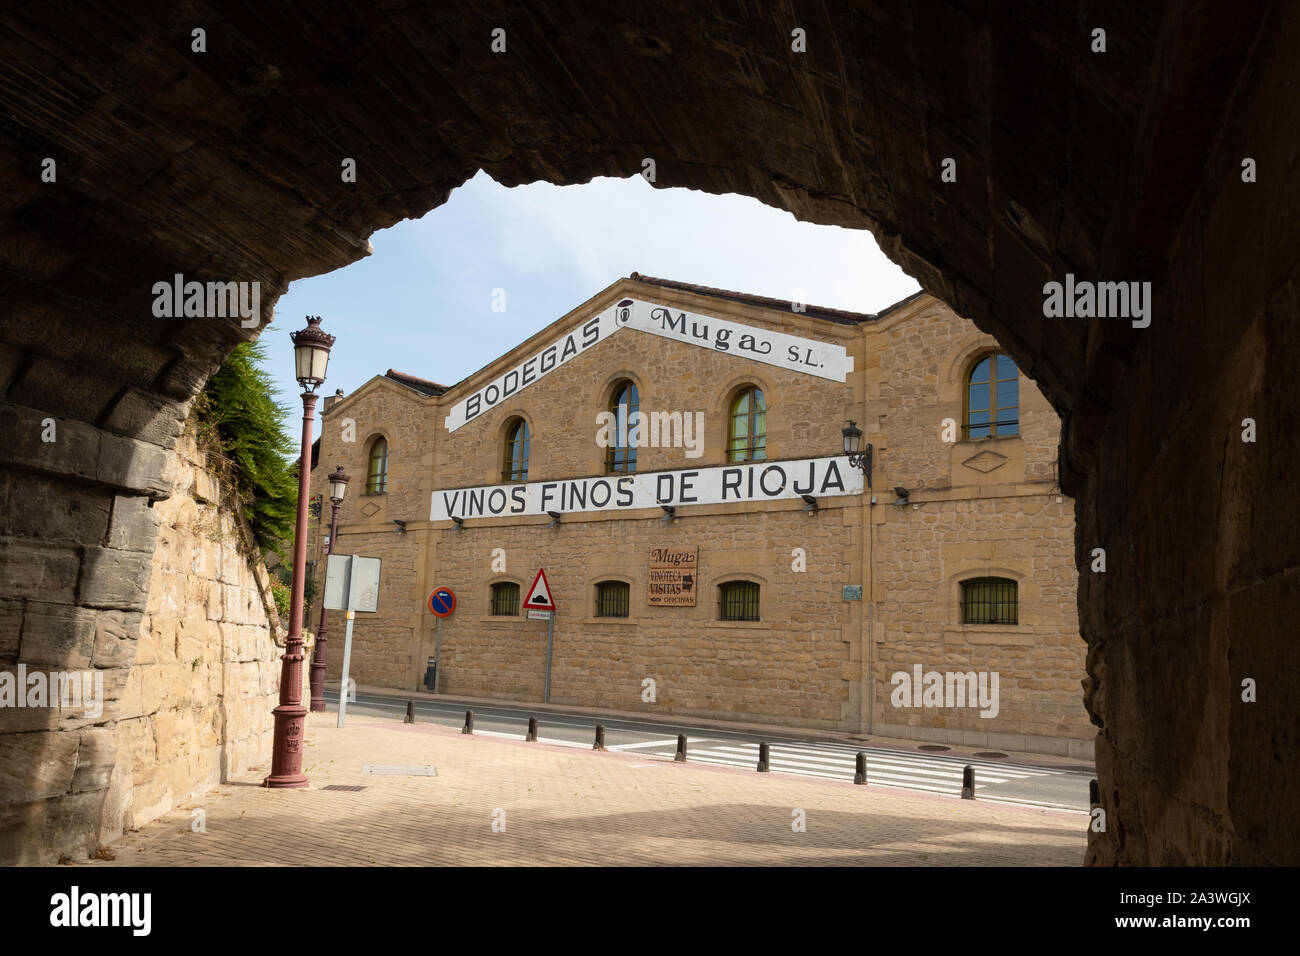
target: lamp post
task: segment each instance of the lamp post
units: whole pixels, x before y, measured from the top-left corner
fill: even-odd
[[[856,425],[856,421],[850,421],[847,427],[842,430],[844,452],[848,457],[850,467],[859,467],[864,473],[868,489],[872,487],[872,472],[874,448],[870,442],[866,444],[865,449],[861,449],[861,440],[863,433]]]
[[[290,334],[294,344],[296,377],[303,390],[303,424],[298,499],[294,546],[289,630],[281,675],[279,705],[274,710],[274,737],[271,774],[264,779],[264,786],[271,788],[299,788],[307,786],[308,780],[302,769],[302,747],[307,709],[302,704],[302,622],[310,482],[310,464],[315,404],[318,397],[315,391],[324,381],[330,350],[336,338],[319,329],[321,318],[308,316],[306,328]]]
[[[323,692],[323,687],[326,665],[326,629],[327,611],[322,600],[319,625],[310,668],[311,712],[324,712],[326,708]],[[328,478],[332,511],[328,546],[325,550],[326,568],[328,568],[328,555],[332,554],[337,534],[337,520],[338,510],[345,494],[347,484],[350,480],[340,465]]]

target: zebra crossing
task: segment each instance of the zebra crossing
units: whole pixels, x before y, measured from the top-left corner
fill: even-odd
[[[769,743],[769,765],[772,771],[851,781],[855,773],[856,754],[860,751],[866,754],[868,783],[957,796],[960,792],[964,766],[974,767],[977,794],[1010,782],[1070,775],[1069,770],[1013,765],[975,758],[960,758],[867,747],[860,748],[829,743],[778,743]],[[703,741],[688,747],[688,762],[726,766],[755,770],[759,754],[759,743],[738,741]],[[673,748],[665,752],[651,752],[646,756],[673,759],[676,741],[667,741],[662,745]],[[1010,802],[1049,805],[1039,801],[1028,801],[1005,797]]]

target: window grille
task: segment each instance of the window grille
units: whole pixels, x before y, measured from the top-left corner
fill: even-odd
[[[1018,623],[1018,585],[1016,581],[1004,578],[988,577],[962,581],[962,621],[966,624],[986,624],[1013,625]]]
[[[626,582],[612,581],[597,583],[597,617],[608,617],[625,618],[629,617],[630,603],[630,587]]]
[[[517,583],[509,582],[501,582],[492,585],[491,614],[495,616],[518,616],[520,611],[520,588]]]
[[[758,583],[744,581],[726,582],[720,586],[720,619],[730,621],[759,621],[759,607],[760,587]]]

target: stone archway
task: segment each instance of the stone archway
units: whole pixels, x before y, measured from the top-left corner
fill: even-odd
[[[505,184],[637,174],[653,158],[657,184],[747,194],[812,221],[872,229],[889,256],[1004,346],[1062,414],[1061,485],[1076,498],[1082,632],[1090,645],[1086,703],[1099,728],[1098,765],[1111,826],[1090,843],[1092,863],[1295,863],[1296,658],[1290,622],[1300,601],[1300,548],[1291,480],[1300,476],[1299,399],[1291,378],[1300,356],[1296,270],[1300,204],[1286,179],[1300,152],[1290,52],[1300,47],[1300,11],[1262,0],[1135,5],[1115,0],[1039,9],[1030,23],[999,3],[853,4],[840,11],[667,3],[654,12],[591,2],[542,5],[529,19],[504,2],[360,9],[339,0],[274,5],[201,1],[104,12],[76,3],[27,5],[0,26],[4,243],[0,248],[0,480],[6,493],[0,546],[0,664],[17,654],[17,635],[96,633],[128,650],[157,526],[147,507],[192,398],[233,344],[258,332],[235,321],[155,319],[152,285],[173,279],[261,282],[261,323],[290,279],[336,269],[366,254],[370,232],[434,208],[480,167]],[[1064,277],[1153,283],[1152,323],[1045,318],[1042,287]],[[62,804],[47,820],[83,826],[104,787],[33,772],[25,791]],[[33,767],[73,758],[63,729],[3,724]],[[66,441],[40,442],[44,419],[55,418]],[[1241,703],[1239,682],[1260,681],[1259,703]],[[1108,552],[1105,575],[1088,572],[1094,547]],[[1259,442],[1240,441],[1241,419],[1257,420]],[[29,819],[11,801],[0,822]],[[1106,52],[1093,52],[1095,28],[1106,30]],[[1254,160],[1257,182],[1243,182],[1243,160]],[[806,53],[792,50],[793,29],[804,30]],[[955,160],[955,183],[939,176],[947,158]],[[340,175],[346,159],[356,160],[356,182]]]

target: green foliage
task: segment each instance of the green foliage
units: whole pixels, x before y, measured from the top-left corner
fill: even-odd
[[[291,602],[291,588],[278,580],[272,579],[271,584],[272,592],[277,610],[282,624],[287,628]]]
[[[275,400],[276,390],[265,368],[265,348],[260,341],[240,343],[208,382],[193,406],[192,418],[198,427],[200,441],[210,448],[214,447],[231,462],[235,488],[260,550],[283,556],[282,548],[292,540],[297,505],[296,442],[283,428],[288,409]]]

